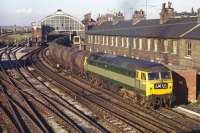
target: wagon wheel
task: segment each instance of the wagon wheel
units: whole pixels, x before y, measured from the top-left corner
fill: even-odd
[[[104,85],[102,84],[104,84],[102,80],[99,80],[99,86],[98,87],[103,89]]]
[[[144,101],[146,101],[145,98],[141,98],[140,100],[140,104],[144,106],[146,102]]]
[[[122,93],[122,97],[125,99],[129,98],[128,97],[128,93],[124,91]]]
[[[145,109],[146,108],[150,108],[151,104],[151,101],[146,101],[144,104]]]

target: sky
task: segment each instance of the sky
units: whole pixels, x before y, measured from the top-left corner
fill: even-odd
[[[146,0],[0,0],[0,25],[15,25],[13,24],[25,26],[23,25],[30,26],[31,22],[40,20],[46,16],[53,13],[58,9],[62,9],[64,12],[76,17],[81,20],[83,19],[84,14],[88,13],[88,12],[92,13],[92,16],[95,20],[99,13],[100,14],[101,14],[109,12],[109,13],[113,12],[120,11],[124,12],[128,19],[131,15],[134,10],[138,10],[142,9],[146,11]],[[172,7],[174,7],[176,11],[180,12],[183,11],[191,11],[191,8],[194,8],[195,12],[199,7],[200,9],[200,0],[171,0],[172,4]],[[147,18],[159,18],[159,13],[161,9],[163,1],[164,2],[168,2],[168,0],[147,0]]]

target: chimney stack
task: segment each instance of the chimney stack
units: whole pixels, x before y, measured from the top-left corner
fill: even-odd
[[[123,21],[124,20],[124,16],[123,13],[119,12],[117,13],[115,13],[114,17],[113,15],[113,19],[112,22],[113,20],[113,25],[117,24],[119,21]]]
[[[91,21],[91,13],[88,13],[84,15],[84,20],[87,21]]]
[[[142,9],[139,11],[135,11],[132,17],[132,24],[135,25],[136,24],[142,20],[146,19],[145,18],[145,14],[143,10]]]
[[[162,9],[160,15],[160,24],[163,24],[167,22],[170,18],[174,18],[175,16],[174,8],[172,8],[172,3],[170,2],[168,2],[168,7],[166,7],[166,3],[163,3],[162,5]]]
[[[113,21],[114,15],[112,14],[106,13],[108,14],[100,15],[100,13],[97,19],[97,25],[100,25],[104,23],[104,22]]]
[[[0,37],[2,33],[2,27],[0,25]]]

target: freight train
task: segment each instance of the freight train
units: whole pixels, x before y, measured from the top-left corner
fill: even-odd
[[[58,64],[65,69],[70,70],[73,74],[77,74],[82,77],[86,79],[94,85],[99,86],[103,86],[107,88],[111,87],[116,89],[118,93],[125,97],[126,97],[143,105],[146,107],[151,107],[155,108],[163,106],[171,106],[172,101],[173,97],[172,93],[173,91],[173,83],[172,72],[167,68],[161,64],[153,62],[150,62],[142,60],[138,60],[130,58],[108,54],[102,53],[89,53],[85,51],[81,51],[74,48],[61,46],[53,42],[49,46],[49,55],[52,60],[57,64]]]

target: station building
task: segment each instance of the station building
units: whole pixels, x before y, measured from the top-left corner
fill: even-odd
[[[199,88],[198,82],[199,84],[200,64],[200,8],[197,12],[193,12],[185,15],[180,13],[175,12],[174,7],[173,9],[169,1],[168,6],[163,2],[162,8],[159,19],[146,19],[145,14],[143,10],[135,11],[131,20],[124,20],[123,14],[119,13],[114,14],[112,19],[105,19],[104,15],[102,21],[101,17],[97,19],[100,21],[96,23],[99,24],[98,25],[87,31],[85,40],[86,46],[88,51],[93,52],[101,52],[124,56],[137,59],[149,60],[149,61],[162,63],[173,69],[178,74],[177,78],[181,79],[183,77],[182,81],[178,83],[179,88],[185,87],[186,91],[189,101],[196,99],[196,92]]]
[[[32,37],[33,41],[47,41],[48,39],[48,34],[51,33],[66,33],[70,35],[70,36],[75,33],[78,35],[84,34],[84,26],[81,21],[80,21],[76,18],[70,15],[63,12],[62,10],[58,9],[55,13],[48,16],[44,18],[38,22],[33,22],[32,25]]]

